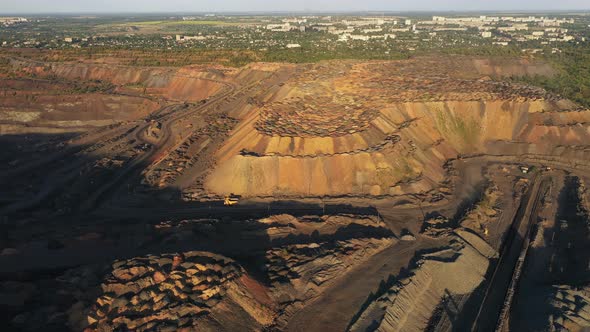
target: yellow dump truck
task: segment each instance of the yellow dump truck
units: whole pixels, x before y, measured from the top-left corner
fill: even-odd
[[[225,196],[224,203],[225,206],[232,206],[237,204],[239,200],[239,197],[233,194],[231,194]]]

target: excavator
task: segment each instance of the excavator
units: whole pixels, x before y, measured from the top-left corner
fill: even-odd
[[[235,196],[232,192],[232,194],[228,195],[225,196],[224,201],[224,205],[227,206],[232,206],[238,204],[239,198],[236,194]]]

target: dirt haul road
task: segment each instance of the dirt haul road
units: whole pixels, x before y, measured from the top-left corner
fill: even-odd
[[[126,167],[111,181],[103,186],[98,190],[87,200],[82,205],[81,211],[89,211],[96,207],[100,202],[101,198],[105,197],[108,191],[114,188],[118,184],[125,180],[133,171],[147,164],[156,164],[173,151],[176,146],[182,144],[186,138],[181,139],[179,143],[173,140],[172,127],[174,124],[183,118],[194,115],[199,112],[203,112],[226,98],[236,91],[235,85],[224,82],[229,89],[225,92],[214,97],[204,104],[188,112],[184,112],[179,115],[173,115],[166,119],[162,119],[162,137],[154,147],[147,153],[134,160]],[[146,124],[137,131],[137,137],[147,143],[143,135],[149,124]],[[174,146],[170,147],[171,143]]]

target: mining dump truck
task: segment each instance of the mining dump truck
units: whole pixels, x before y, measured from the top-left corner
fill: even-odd
[[[225,196],[224,203],[225,206],[232,206],[237,204],[239,200],[239,197],[233,194],[231,194]]]

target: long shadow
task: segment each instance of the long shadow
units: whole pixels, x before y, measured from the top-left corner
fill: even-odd
[[[507,304],[511,310],[514,303],[514,299],[510,302],[506,302],[508,298],[508,293],[512,280],[513,275],[523,249],[523,245],[527,239],[523,236],[525,233],[529,241],[534,233],[529,231],[532,225],[538,224],[538,211],[539,201],[547,192],[549,185],[548,179],[545,178],[540,180],[541,182],[535,197],[531,197],[534,191],[534,186],[529,188],[522,199],[514,219],[505,237],[506,239],[502,245],[500,257],[497,261],[492,263],[486,275],[487,287],[480,305],[477,307],[480,309],[477,315],[473,317],[473,329],[479,331],[486,331],[496,328],[500,320],[504,320],[509,317],[504,317],[502,311]],[[525,218],[531,198],[535,200],[532,205],[530,220]],[[518,284],[514,291],[518,293]],[[519,286],[523,283],[519,281]]]
[[[382,296],[388,292],[390,288],[394,286],[399,280],[407,276],[412,275],[405,267],[400,269],[399,273],[396,275],[390,274],[387,279],[381,280],[377,289],[369,294],[366,299],[360,307],[356,314],[352,317],[346,329],[348,331],[358,320],[362,315],[369,307],[372,304]],[[380,323],[374,320],[367,329],[367,331],[374,331],[378,329]]]
[[[475,318],[478,314],[478,310],[484,298],[488,283],[484,281],[472,292],[464,303],[462,308],[456,317],[452,325],[452,331],[470,331],[474,323]],[[490,267],[488,269],[488,273],[486,273],[486,280],[490,275],[492,270],[493,264],[490,264]]]
[[[590,273],[587,269],[590,259],[590,242],[588,224],[590,217],[587,211],[582,207],[579,194],[580,182],[576,176],[566,176],[563,187],[558,196],[557,202],[558,206],[553,228],[545,230],[544,238],[548,239],[546,245],[542,247],[532,247],[523,272],[523,286],[518,291],[510,321],[510,330],[542,330],[546,329],[551,316],[565,318],[561,309],[550,304],[548,300],[556,297],[557,289],[554,285],[585,286],[590,278]],[[579,299],[574,297],[577,310],[580,306]]]
[[[388,228],[377,226],[350,225],[339,229],[333,234],[292,235],[271,239],[267,233],[270,226],[251,220],[286,213],[296,216],[348,214],[370,216],[379,216],[375,207],[361,207],[345,204],[311,204],[294,201],[273,202],[269,204],[240,205],[228,208],[220,201],[203,203],[184,202],[179,191],[174,188],[151,188],[146,200],[127,210],[126,203],[136,196],[132,189],[125,186],[129,181],[116,182],[93,211],[80,211],[79,206],[89,198],[93,192],[117,175],[118,171],[93,167],[107,155],[75,153],[91,146],[80,146],[68,153],[44,160],[52,151],[34,156],[13,150],[0,151],[2,160],[22,159],[16,166],[27,164],[27,168],[2,182],[7,192],[18,192],[19,188],[27,188],[22,196],[12,195],[1,208],[23,202],[22,207],[4,214],[0,220],[0,252],[6,248],[18,248],[17,254],[0,255],[0,293],[5,282],[53,285],[56,277],[74,268],[84,266],[108,266],[112,261],[153,254],[201,250],[217,253],[237,260],[251,276],[264,283],[268,283],[263,267],[266,263],[266,251],[274,247],[296,244],[343,241],[360,237],[380,238],[395,236]],[[73,298],[62,298],[58,286],[36,288],[32,296],[22,305],[0,305],[0,320],[7,323],[4,332],[17,329],[9,322],[18,315],[29,312],[38,312],[45,307],[56,305],[64,312],[72,305]],[[58,319],[56,324],[45,324],[45,331],[67,331],[67,320]],[[30,143],[29,135],[4,137],[9,144]],[[48,135],[35,138],[41,142],[62,142],[70,137]],[[46,184],[52,184],[51,192],[32,204],[30,199],[43,190]],[[148,164],[140,163],[129,174],[129,178],[137,179],[141,171]],[[173,221],[170,230],[156,227],[166,220]],[[210,217],[209,221],[198,220],[182,224],[182,220],[199,219]],[[121,143],[128,143],[126,138],[122,138]],[[169,216],[167,211],[176,211]],[[153,214],[149,211],[162,211]]]
[[[443,296],[439,302],[432,315],[425,329],[426,332],[430,332],[437,331],[440,329],[439,325],[444,318],[448,318],[450,322],[452,331],[454,326],[455,327],[458,315],[459,315],[462,309],[457,302],[452,294],[445,288]]]
[[[77,134],[38,134],[0,135],[0,144],[17,145],[16,149],[3,149],[0,153],[0,159],[6,160],[10,167],[0,175],[0,184],[5,192],[1,196],[11,195],[0,207],[0,214],[5,218],[9,216],[14,219],[24,216],[29,216],[37,211],[46,210],[50,212],[43,215],[40,219],[48,220],[55,211],[73,211],[82,199],[91,192],[94,188],[114,174],[115,170],[105,167],[93,167],[97,161],[101,160],[104,156],[92,152],[81,154],[80,151],[92,149],[93,143],[74,145],[69,145],[67,141],[77,136]],[[96,130],[107,130],[118,127],[114,125]],[[103,142],[95,142],[99,147]]]
[[[590,262],[590,233],[588,227],[589,213],[582,208],[579,194],[580,184],[579,178],[572,176],[568,176],[565,180],[565,185],[558,198],[559,205],[556,217],[554,230],[556,237],[553,244],[557,252],[556,253],[560,258],[557,262],[559,266],[554,266],[552,270],[555,271],[551,276],[553,284],[563,284],[575,286],[586,284],[590,276],[590,272],[587,268]]]

